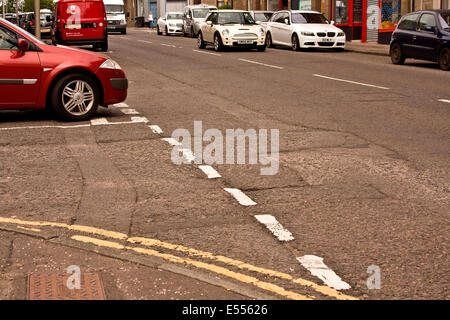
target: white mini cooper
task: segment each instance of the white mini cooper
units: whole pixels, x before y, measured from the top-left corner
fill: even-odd
[[[220,51],[225,47],[236,47],[255,48],[259,51],[265,51],[265,30],[256,22],[248,11],[234,10],[216,10],[211,12],[202,24],[198,36],[198,48],[205,48],[207,44],[213,44],[216,51]]]

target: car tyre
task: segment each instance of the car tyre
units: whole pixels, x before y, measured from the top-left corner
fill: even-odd
[[[405,58],[402,52],[402,49],[399,43],[396,42],[392,44],[390,50],[390,55],[392,63],[395,64],[401,65],[404,64],[405,60]]]
[[[269,48],[273,48],[273,46],[271,34],[269,31],[266,36],[266,47]]]
[[[74,73],[65,76],[58,80],[51,91],[50,100],[52,110],[56,113],[58,117],[66,121],[80,121],[87,120],[97,111],[99,103],[99,89],[93,79],[85,74],[78,73]]]
[[[222,51],[223,49],[222,39],[221,39],[220,35],[216,34],[214,37],[214,48],[216,52]]]
[[[101,51],[106,52],[108,51],[108,42],[106,39],[106,41],[102,43],[100,47]]]
[[[122,33],[120,34],[126,35],[127,31],[126,33],[126,30],[124,30],[120,32]]]
[[[450,48],[446,47],[440,50],[439,59],[439,64],[441,69],[446,71],[450,70]]]
[[[300,46],[299,41],[297,34],[294,34],[292,37],[291,43],[292,45],[292,50],[294,51],[298,51],[300,50]]]
[[[166,25],[165,30],[165,36],[169,36],[168,29]]]
[[[258,52],[264,52],[266,50],[266,46],[264,45],[260,46],[258,46],[257,49]]]
[[[193,39],[194,38],[196,37],[194,30],[193,26],[192,28],[191,26],[190,35]]]
[[[202,34],[200,31],[198,34],[197,41],[197,45],[199,49],[203,49],[207,46],[206,45],[203,39]]]
[[[162,35],[162,33],[159,28],[159,25],[157,25],[157,35]]]

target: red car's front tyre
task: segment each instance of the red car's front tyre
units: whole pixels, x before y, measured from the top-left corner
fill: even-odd
[[[92,78],[84,74],[74,73],[65,76],[58,80],[52,90],[50,98],[51,107],[56,114],[62,119],[68,121],[77,121],[88,120],[97,111],[99,103],[99,88]]]

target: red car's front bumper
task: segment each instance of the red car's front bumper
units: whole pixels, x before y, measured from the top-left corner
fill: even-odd
[[[127,97],[128,81],[125,74],[122,70],[109,69],[100,69],[97,71],[97,75],[100,80],[102,84],[103,90],[103,100],[101,104],[105,106],[125,101]]]

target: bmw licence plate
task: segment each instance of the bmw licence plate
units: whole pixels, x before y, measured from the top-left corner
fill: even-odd
[[[332,42],[335,41],[331,38],[322,38],[321,41],[324,42]]]
[[[238,40],[238,44],[253,44],[253,40]]]

